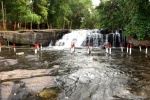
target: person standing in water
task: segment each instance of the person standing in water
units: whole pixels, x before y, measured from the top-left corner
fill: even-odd
[[[91,55],[92,47],[92,45],[90,43],[88,46],[88,54]]]
[[[71,45],[71,53],[74,53],[75,51],[75,46],[74,41]]]

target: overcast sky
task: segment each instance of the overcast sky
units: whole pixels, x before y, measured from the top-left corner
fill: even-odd
[[[92,0],[94,6],[98,6],[100,1],[101,0]]]

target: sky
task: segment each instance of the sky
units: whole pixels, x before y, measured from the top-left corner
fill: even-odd
[[[94,6],[98,6],[100,1],[101,0],[92,0]]]

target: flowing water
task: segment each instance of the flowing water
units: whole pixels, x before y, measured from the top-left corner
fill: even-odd
[[[141,52],[137,49],[133,49],[131,55],[127,54],[125,47],[123,52],[121,52],[120,48],[112,48],[112,54],[105,53],[105,49],[100,48],[102,43],[106,41],[102,35],[95,32],[92,36],[89,35],[93,33],[82,34],[83,31],[79,31],[80,33],[71,39],[69,34],[63,37],[63,39],[56,43],[56,45],[61,41],[62,45],[60,46],[53,46],[45,47],[36,54],[34,53],[34,49],[31,47],[18,47],[15,52],[11,49],[6,48],[2,48],[2,51],[0,53],[0,80],[1,78],[0,87],[0,100],[150,100],[150,56],[144,54],[144,47]],[[91,55],[87,55],[87,45],[92,42],[95,46],[92,51]],[[74,42],[77,47],[72,55],[70,52],[70,48],[71,42]],[[83,37],[81,38],[81,33]],[[63,40],[69,41],[67,42]]]

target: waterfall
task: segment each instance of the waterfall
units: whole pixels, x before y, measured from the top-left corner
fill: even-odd
[[[97,29],[93,30],[73,30],[69,33],[64,35],[62,38],[63,39],[61,39],[56,42],[56,46],[60,45],[59,44],[65,48],[70,48],[71,44],[74,43],[75,43],[75,47],[80,47],[78,48],[83,47],[85,47],[89,45],[90,44],[94,47],[100,47],[103,43],[103,37],[102,39],[103,35],[99,32],[101,31]]]
[[[123,33],[120,29],[119,31],[117,30],[114,32],[110,32],[112,33],[108,34],[108,41],[111,45],[112,43],[112,47],[120,47],[122,44],[124,47],[126,43],[124,34]]]
[[[100,47],[103,43],[103,34],[101,34],[99,30],[92,30],[94,31],[89,31],[91,32],[86,35],[86,39],[83,41],[82,46],[88,46],[90,44],[94,47]]]
[[[104,42],[109,42],[107,43],[112,44],[113,47],[120,47],[120,43],[124,43],[125,45],[125,35],[124,37],[123,33],[119,33],[119,31],[117,31],[114,33],[102,34],[100,30],[99,29],[89,30],[81,29],[79,30],[73,30],[69,33],[65,34],[62,38],[56,41],[54,48],[60,48],[60,47],[64,49],[69,48],[70,48],[72,43],[76,44],[75,45],[75,47],[80,48],[87,47],[88,45],[92,45],[94,47],[101,47],[106,43]],[[50,46],[52,46],[51,44]]]

